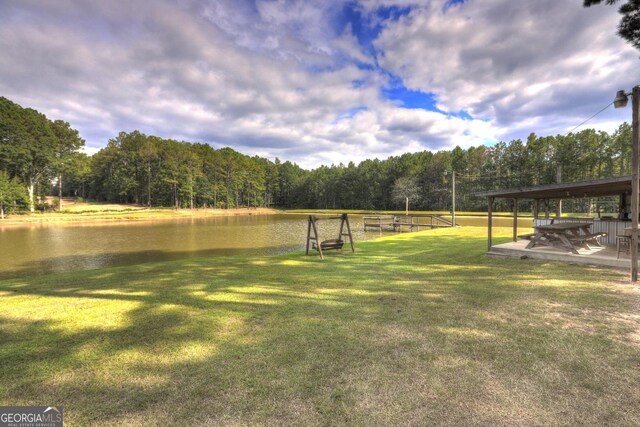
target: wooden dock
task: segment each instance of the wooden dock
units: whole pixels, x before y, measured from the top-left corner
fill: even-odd
[[[391,231],[395,232],[408,231],[419,231],[422,229],[430,229],[444,227],[453,227],[451,220],[438,215],[380,215],[376,216],[363,216],[364,231],[370,230]]]

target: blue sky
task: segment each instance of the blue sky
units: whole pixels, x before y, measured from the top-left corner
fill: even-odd
[[[69,121],[87,141],[88,152],[95,152],[121,131],[137,130],[167,138],[208,143],[217,148],[228,146],[247,154],[294,161],[305,167],[391,156],[409,152],[449,149],[526,138],[531,131],[540,135],[563,134],[610,102],[616,91],[636,84],[638,54],[614,34],[619,18],[615,7],[600,6],[584,9],[581,0],[518,2],[510,0],[323,0],[159,0],[155,2],[23,0],[0,2],[0,95],[41,111],[51,118]],[[586,125],[611,132],[631,115],[630,111],[610,109]]]

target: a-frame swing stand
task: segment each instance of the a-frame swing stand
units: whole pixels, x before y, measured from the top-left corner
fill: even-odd
[[[342,237],[348,237],[352,252],[355,253],[353,241],[348,218],[346,213],[339,216],[322,218],[320,219],[313,215],[310,215],[308,219],[308,226],[306,250],[308,256],[310,247],[318,251],[321,259],[324,259],[323,251],[332,250],[341,250],[345,242]],[[320,220],[334,220],[339,218],[341,221],[337,239],[323,240],[325,241],[320,242],[318,234],[317,223]]]

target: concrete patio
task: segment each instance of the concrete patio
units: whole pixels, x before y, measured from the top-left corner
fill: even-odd
[[[499,256],[524,259],[527,258],[570,263],[613,267],[626,269],[630,268],[630,257],[628,253],[621,252],[618,260],[616,246],[610,246],[594,247],[590,249],[578,249],[579,255],[553,247],[545,246],[537,246],[530,249],[526,249],[529,240],[519,240],[517,241],[492,246],[488,252],[489,256]]]

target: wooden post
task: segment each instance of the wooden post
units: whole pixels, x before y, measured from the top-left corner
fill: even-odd
[[[314,239],[311,235],[311,224],[314,220],[314,219],[313,215],[309,215],[309,218],[307,222],[307,255],[309,255],[309,243]],[[316,232],[316,243],[318,240],[318,235]]]
[[[488,251],[490,251],[492,246],[492,213],[493,209],[494,197],[488,197]]]
[[[319,241],[317,228],[316,225],[317,218],[311,214],[308,218],[307,246],[306,254],[308,255],[310,240],[314,240],[321,259],[324,259],[323,255],[321,242]],[[315,237],[311,237],[311,231],[312,229]]]
[[[344,234],[349,237],[350,244],[352,251],[352,253],[355,253],[354,245],[348,217],[348,214],[344,213],[343,215],[342,213],[342,218],[340,230],[340,235],[339,239],[341,239]],[[346,222],[347,232],[346,234],[343,233],[343,227]]]
[[[58,195],[59,199],[58,204],[58,211],[62,211],[63,206],[62,197],[62,175],[61,173],[58,177]]]
[[[517,233],[518,223],[517,225],[518,217],[518,199],[516,198],[517,199],[513,199],[513,242],[517,241]]]
[[[538,219],[539,213],[539,199],[535,199],[534,201],[533,208],[533,213],[534,219]]]
[[[308,219],[308,229],[307,234],[306,251],[306,255],[310,254],[309,253],[310,243],[311,239],[312,239],[310,235],[311,231],[312,216],[309,216]]]
[[[550,199],[546,199],[544,200],[545,210],[545,219],[547,219],[547,221],[550,217],[549,200]]]
[[[556,199],[556,218],[560,218],[562,214],[562,200],[560,199]],[[556,181],[559,185],[562,181],[562,178],[561,165],[557,164],[557,172]]]
[[[635,86],[632,90],[632,106],[633,110],[632,125],[632,182],[631,207],[632,221],[631,244],[630,252],[631,262],[631,282],[637,282],[638,276],[638,234],[639,210],[639,190],[640,192],[639,173],[640,131],[639,127],[640,117],[639,118],[640,110],[640,86]]]
[[[455,219],[456,204],[455,203],[456,194],[455,179],[455,171],[453,171],[452,174],[452,210],[451,214],[452,218],[452,226],[454,227],[456,226]]]
[[[319,241],[317,228],[316,225],[316,218],[312,216],[312,220],[311,224],[314,232],[316,245],[321,259],[323,260],[324,259],[323,255],[322,246],[321,242]]]

